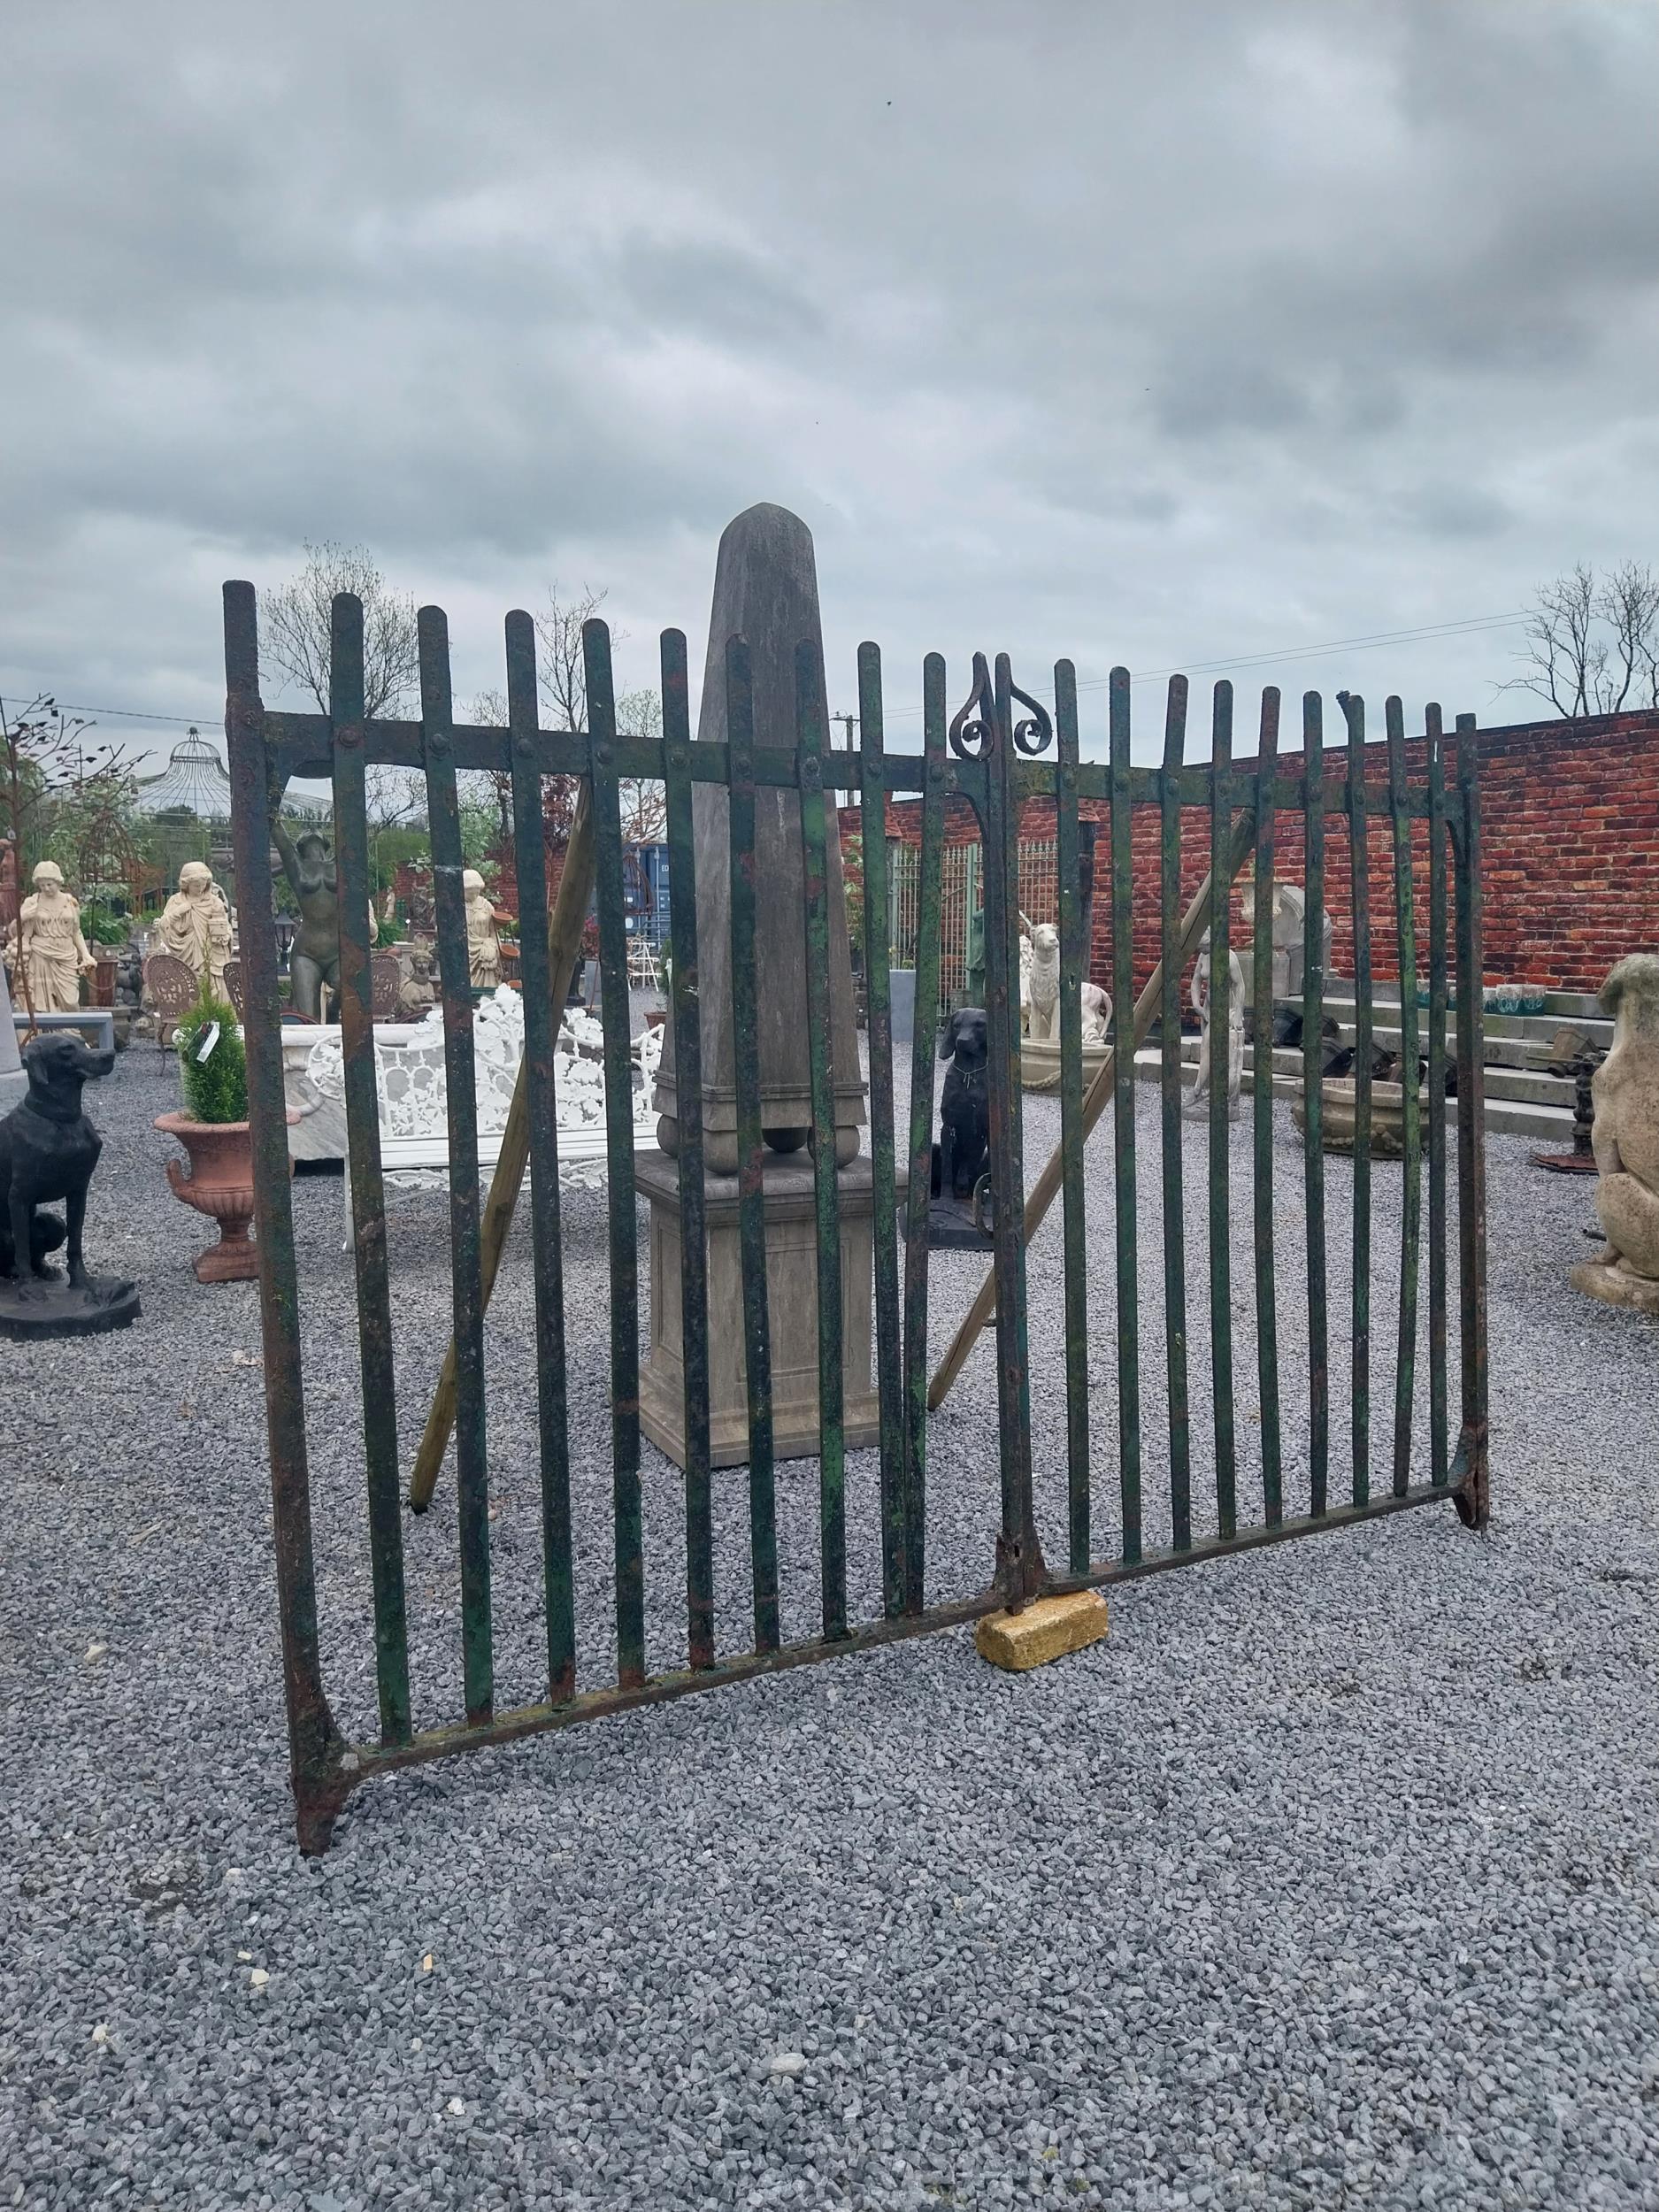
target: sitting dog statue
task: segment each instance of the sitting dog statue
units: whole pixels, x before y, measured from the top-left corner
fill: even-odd
[[[1029,939],[1031,955],[1028,965],[1022,962],[1022,1032],[1034,1039],[1058,1041],[1060,1026],[1059,999],[1060,968],[1059,933],[1055,925],[1041,922],[1032,928]]]
[[[20,1055],[29,1084],[26,1098],[0,1122],[0,1279],[12,1279],[14,1297],[33,1275],[56,1281],[43,1264],[45,1254],[66,1240],[69,1286],[77,1291],[93,1290],[83,1262],[82,1236],[88,1186],[102,1149],[102,1140],[81,1110],[83,1083],[110,1074],[115,1060],[112,1051],[92,1051],[74,1034],[59,1032],[35,1036]],[[58,1200],[65,1202],[66,1223],[36,1210]],[[96,1285],[101,1302],[112,1291],[128,1292],[130,1285]]]
[[[948,1193],[958,1202],[969,1201],[987,1165],[989,1136],[987,1019],[983,1010],[969,1008],[954,1012],[945,1027],[939,1055],[951,1063],[943,1084],[941,1105],[941,1142],[933,1150],[933,1191],[936,1196]]]

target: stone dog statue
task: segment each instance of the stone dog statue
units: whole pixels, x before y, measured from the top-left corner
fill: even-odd
[[[1039,1040],[1058,1041],[1060,1023],[1059,1005],[1060,963],[1058,930],[1053,924],[1026,925],[1029,946],[1030,960],[1021,959],[1021,1033]]]
[[[988,1093],[988,1027],[985,1011],[971,1008],[954,1012],[945,1026],[939,1056],[951,1063],[942,1087],[941,1108],[941,1141],[934,1153],[933,1194],[969,1201],[987,1162],[989,1131]]]
[[[35,1036],[21,1055],[29,1086],[27,1096],[0,1124],[0,1277],[26,1286],[31,1275],[45,1277],[44,1255],[66,1240],[69,1285],[77,1291],[89,1287],[81,1247],[88,1187],[102,1150],[102,1140],[81,1109],[83,1083],[110,1074],[114,1065],[113,1051],[92,1051],[75,1034],[56,1032]],[[65,1201],[66,1224],[36,1210],[58,1200]]]
[[[1600,997],[1616,1023],[1612,1046],[1591,1082],[1594,1110],[1593,1147],[1599,1175],[1595,1209],[1608,1244],[1599,1258],[1573,1266],[1569,1276],[1573,1287],[1603,1301],[1659,1315],[1659,954],[1632,954],[1619,962],[1609,973]]]

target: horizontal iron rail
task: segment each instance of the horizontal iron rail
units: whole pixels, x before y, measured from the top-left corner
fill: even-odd
[[[846,1634],[734,1655],[707,1668],[655,1675],[637,1684],[582,1693],[561,1706],[536,1703],[499,1713],[487,1724],[462,1724],[421,1732],[400,1746],[354,1745],[345,1750],[338,1771],[346,1788],[380,1775],[466,1751],[509,1742],[839,1656],[885,1647],[922,1634],[972,1623],[1002,1607],[1002,1594],[994,1588],[914,1614],[879,1618],[850,1626]],[[1363,1508],[1343,1504],[1318,1516],[1248,1527],[1230,1538],[1198,1538],[1186,1550],[1148,1549],[1136,1561],[1113,1560],[1078,1575],[1054,1575],[1048,1586],[1055,1594],[1121,1583],[1169,1569],[1187,1567],[1459,1496],[1469,1477],[1461,1454],[1450,1485],[1418,1484],[1403,1494],[1381,1494]]]
[[[265,734],[285,778],[323,781],[331,773],[326,718],[265,710]],[[361,724],[363,756],[369,764],[423,768],[420,724],[387,719]],[[586,776],[591,765],[587,733],[540,730],[529,741],[529,757],[540,775]],[[457,724],[452,729],[457,769],[502,772],[511,767],[511,735],[505,728]],[[611,772],[619,780],[664,780],[664,741],[619,735],[607,741]],[[919,753],[887,753],[880,767],[886,788],[894,794],[922,795],[927,776],[925,756]],[[865,781],[863,757],[856,749],[826,748],[823,767],[823,787],[856,795]],[[751,756],[756,786],[796,788],[797,765],[794,751],[758,746]],[[691,748],[693,782],[729,783],[727,741],[699,739]],[[1058,789],[1058,764],[1025,761],[1016,770],[1018,799],[1055,799]],[[1110,799],[1110,764],[1097,760],[1080,762],[1077,771],[1079,799],[1104,804]],[[1203,764],[1181,769],[1175,784],[1181,806],[1209,807],[1210,790],[1210,767]],[[1163,796],[1164,773],[1158,767],[1128,769],[1130,803],[1156,807]],[[966,798],[981,795],[985,779],[984,762],[953,757],[949,772],[953,786]],[[1303,776],[1287,772],[1273,780],[1274,805],[1300,810],[1304,804]],[[1367,746],[1367,783],[1382,800],[1386,793],[1386,748],[1379,742]],[[1346,777],[1325,780],[1325,810],[1340,816],[1347,808]],[[1420,774],[1408,791],[1407,812],[1427,819],[1426,777]],[[1254,761],[1245,757],[1232,764],[1238,772],[1253,770]]]

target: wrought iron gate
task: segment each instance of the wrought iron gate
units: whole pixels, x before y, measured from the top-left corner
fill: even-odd
[[[1187,686],[1169,686],[1160,769],[1133,767],[1125,671],[1110,687],[1106,762],[1080,760],[1071,664],[1056,667],[1053,716],[1013,684],[1007,658],[976,660],[969,703],[949,717],[943,660],[925,662],[923,753],[889,756],[879,652],[858,653],[860,747],[828,747],[826,705],[810,649],[797,657],[797,750],[756,743],[745,647],[728,645],[726,742],[692,742],[684,637],[663,636],[661,741],[618,735],[604,626],[586,625],[588,730],[550,733],[537,726],[534,639],[530,618],[507,617],[508,727],[454,722],[442,613],[419,617],[421,720],[365,721],[360,603],[337,598],[328,716],[267,712],[260,696],[254,591],[225,586],[228,744],[240,893],[277,1573],[292,1770],[302,1849],[326,1849],[341,1804],[361,1779],[442,1756],[976,1618],[1050,1591],[1085,1588],[1317,1532],[1404,1508],[1453,1501],[1462,1521],[1484,1525],[1487,1504],[1479,803],[1473,717],[1458,721],[1453,779],[1437,709],[1428,710],[1424,775],[1409,778],[1399,703],[1386,703],[1386,833],[1392,847],[1402,1055],[1415,1069],[1419,1046],[1414,826],[1427,833],[1426,1144],[1417,1087],[1404,1084],[1399,1320],[1386,1481],[1372,1489],[1371,1292],[1371,790],[1362,703],[1344,695],[1344,775],[1327,779],[1317,695],[1303,700],[1302,763],[1282,773],[1278,756],[1279,695],[1263,695],[1257,761],[1233,767],[1231,687],[1216,689],[1210,762],[1184,764]],[[433,847],[447,1058],[453,1333],[447,1380],[427,1426],[426,1496],[452,1413],[455,1437],[464,1718],[417,1729],[412,1717],[391,1297],[378,1124],[367,891],[365,768],[388,764],[425,774]],[[355,1249],[379,1738],[349,1742],[336,1724],[323,1678],[284,1099],[268,810],[289,777],[332,779],[340,882],[343,1048]],[[822,1453],[818,1461],[820,1634],[782,1637],[755,1028],[754,798],[766,786],[799,789],[807,896]],[[665,786],[673,945],[672,1024],[680,1072],[685,1476],[685,1665],[649,1671],[639,1416],[639,1305],[620,785],[656,780]],[[910,1067],[907,1192],[901,1226],[891,1036],[885,805],[889,795],[920,796],[917,1007],[939,1002],[941,872],[947,799],[960,794],[983,828],[992,1171],[998,1196],[991,1271],[949,1355],[929,1381],[927,1213],[936,1040],[918,1021]],[[557,1004],[588,893],[564,882],[549,912],[541,788],[549,776],[585,779],[577,833],[592,842],[600,929],[606,1088],[615,1679],[578,1688],[557,1125]],[[702,1148],[693,784],[727,791],[753,1615],[736,1649],[717,1632]],[[1250,1022],[1260,1515],[1240,1497],[1225,1084],[1212,1084],[1208,1150],[1213,1532],[1196,1504],[1188,1370],[1179,989],[1206,925],[1215,955],[1212,1015],[1225,1034],[1232,880],[1253,859],[1256,890]],[[863,810],[882,1610],[852,1619],[848,1601],[840,1283],[826,891],[829,795],[852,791]],[[527,1156],[533,1217],[546,1697],[498,1706],[492,1643],[489,1466],[485,1423],[484,1312]],[[520,910],[526,1114],[481,1209],[457,771],[510,774]],[[1290,810],[1305,835],[1306,1461],[1286,1479],[1273,1216],[1271,890],[1277,822]],[[1322,933],[1327,818],[1346,825],[1355,944],[1355,1144],[1348,1471],[1335,1477],[1327,1325],[1325,1153],[1321,1143]],[[927,1601],[926,1474],[929,1419],[988,1319],[995,1325],[1001,1527],[984,1588]],[[1060,1149],[1026,1192],[1020,1110],[1016,831],[1023,802],[1053,803],[1062,983]],[[1158,1021],[1169,1542],[1147,1541],[1144,1513],[1134,1055]],[[1052,1200],[1063,1199],[1066,1526],[1063,1558],[1046,1561],[1034,1502],[1026,1303],[1026,1245]],[[1116,1544],[1097,1548],[1095,1441],[1090,1432],[1084,1137],[1110,1102],[1116,1255]],[[1112,1055],[1086,1094],[1079,989],[1087,972],[1077,850],[1079,801],[1105,802],[1117,1017]],[[1132,817],[1147,807],[1161,824],[1160,961],[1138,998],[1133,988]],[[1448,1003],[1455,985],[1456,1250],[1461,1390],[1455,1436],[1450,1431],[1447,1265],[1450,1206],[1446,1121]],[[1426,1153],[1428,1467],[1412,1465],[1423,1169]],[[1184,812],[1202,808],[1209,821],[1207,889],[1183,910],[1179,895]]]

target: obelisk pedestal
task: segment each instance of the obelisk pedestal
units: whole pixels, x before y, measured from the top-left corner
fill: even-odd
[[[816,1248],[806,955],[805,877],[798,792],[770,784],[757,790],[753,873],[757,907],[757,1033],[754,1041],[764,1145],[764,1188],[774,1452],[779,1459],[818,1455],[820,1442]],[[708,1271],[710,1429],[714,1465],[746,1463],[749,1438],[738,1212],[736,1086],[731,942],[729,801],[726,784],[698,780],[693,792],[697,932],[700,1081]],[[776,506],[757,505],[728,525],[718,549],[697,742],[726,741],[726,647],[737,636],[749,645],[756,749],[796,753],[795,654],[809,640],[823,657],[812,535],[802,519]],[[833,805],[827,810],[826,887],[829,913],[829,1060],[840,1205],[845,1441],[852,1448],[875,1441],[879,1420],[872,1370],[873,1207],[870,1164],[857,1156],[867,1111],[857,1043],[839,836]],[[642,1432],[680,1466],[687,1458],[678,1147],[686,1106],[680,1094],[671,1021],[656,1089],[660,1153],[636,1158],[636,1187],[650,1202],[651,1344],[640,1381]]]

